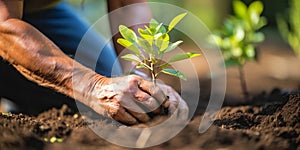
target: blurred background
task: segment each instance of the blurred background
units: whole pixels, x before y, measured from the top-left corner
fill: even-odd
[[[245,65],[245,70],[247,85],[251,95],[256,95],[270,92],[277,88],[286,91],[300,90],[300,60],[295,54],[290,46],[280,35],[276,21],[276,17],[279,13],[286,18],[289,14],[291,0],[282,1],[284,0],[262,0],[264,7],[263,16],[267,17],[268,24],[261,30],[265,34],[266,40],[258,46],[257,51],[258,54],[257,61],[249,62]],[[225,19],[233,13],[232,8],[232,0],[186,0],[182,1],[166,0],[148,0],[151,2],[159,2],[172,4],[184,8],[191,12],[203,21],[206,26],[212,31],[216,30],[222,26]],[[87,21],[92,24],[102,16],[107,14],[106,0],[67,0],[78,13],[81,16]],[[227,84],[226,99],[231,102],[241,99],[241,91],[238,71],[236,67],[231,67],[227,69]],[[200,79],[202,92],[210,91],[210,82],[211,74],[207,63],[205,57],[200,57],[202,58],[193,59],[193,63],[197,64],[197,72]],[[186,41],[182,48],[188,51],[200,49],[192,42]],[[172,34],[174,40],[187,38],[183,34],[176,32]],[[105,34],[102,29],[101,32],[105,36],[109,37],[111,31],[107,30]],[[200,95],[204,98],[209,96],[209,92],[205,92],[208,93]],[[252,0],[243,0],[247,4],[252,3]]]

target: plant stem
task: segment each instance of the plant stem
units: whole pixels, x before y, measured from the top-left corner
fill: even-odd
[[[156,78],[155,73],[154,64],[152,60],[151,61],[150,65],[151,69],[151,75],[152,81],[155,86],[156,83]]]
[[[240,82],[242,90],[242,91],[244,98],[246,101],[247,103],[249,100],[249,93],[247,87],[246,80],[244,72],[244,68],[243,66],[239,66],[238,68],[240,77]]]

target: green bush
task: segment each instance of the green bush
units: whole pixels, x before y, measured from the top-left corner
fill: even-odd
[[[233,5],[234,15],[225,20],[224,25],[222,29],[217,31],[213,34],[211,39],[214,44],[220,47],[223,53],[226,65],[229,66],[233,65],[237,65],[241,66],[245,64],[245,62],[250,60],[254,60],[256,54],[255,49],[256,44],[264,40],[264,34],[257,31],[266,25],[266,18],[261,16],[264,8],[262,2],[258,1],[253,2],[247,7],[242,1],[238,0],[234,0]]]
[[[284,19],[284,16],[282,15],[277,15],[277,22],[278,28],[284,40],[286,40],[292,48],[299,58],[300,56],[300,29],[298,26],[300,23],[300,1],[298,0],[290,0],[290,8],[288,12],[288,19]]]

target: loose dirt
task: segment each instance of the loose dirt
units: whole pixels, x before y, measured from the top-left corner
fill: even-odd
[[[258,103],[250,105],[238,106],[226,106],[222,108],[214,124],[203,134],[198,133],[199,124],[203,115],[194,116],[188,125],[176,136],[169,141],[147,149],[243,149],[260,150],[264,149],[268,150],[281,149],[300,149],[300,93],[284,94],[266,98]],[[112,144],[97,136],[88,126],[90,125],[99,126],[112,123],[111,121],[104,118],[95,120],[92,122],[85,122],[85,117],[72,110],[65,105],[58,109],[54,108],[35,116],[31,116],[23,114],[10,114],[4,113],[0,114],[0,149],[93,149],[126,149]],[[62,140],[62,142],[50,142],[53,137]],[[166,117],[155,118],[152,123],[160,121]],[[150,124],[138,125],[135,127],[146,127]],[[122,125],[118,128],[124,128]]]

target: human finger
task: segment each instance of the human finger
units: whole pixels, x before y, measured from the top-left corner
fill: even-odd
[[[117,121],[123,123],[131,125],[139,123],[138,122],[138,121],[122,107],[120,107],[116,114],[111,115],[112,118]]]
[[[131,115],[135,117],[138,121],[144,123],[149,121],[150,119],[150,117],[145,113],[141,113],[130,110],[127,110]]]
[[[166,95],[164,93],[158,86],[151,82],[146,80],[141,80],[139,84],[140,89],[148,93],[160,103],[158,104],[162,104],[164,103],[166,99]]]
[[[158,84],[159,88],[160,86],[162,90],[163,89],[165,94],[168,95],[169,99],[164,105],[165,108],[168,108],[169,112],[169,114],[174,114],[177,109],[179,110],[175,113],[179,113],[181,117],[182,116],[187,116],[189,111],[188,107],[186,103],[176,91],[171,87],[164,84]]]
[[[160,104],[156,99],[152,97],[147,93],[139,89],[137,89],[133,95],[135,99],[136,99],[138,104],[145,106],[147,108],[147,112],[154,112],[152,113],[156,114],[160,113]]]
[[[179,94],[176,95],[178,100],[179,100],[179,103],[177,109],[177,118],[184,120],[186,120],[188,117],[189,113],[189,109],[186,102],[183,100]]]
[[[129,95],[123,95],[120,102],[121,106],[127,110],[127,112],[128,112],[138,120],[141,122],[146,122],[150,119],[148,115],[147,115],[145,110],[140,107],[137,103],[137,100],[131,96]]]

